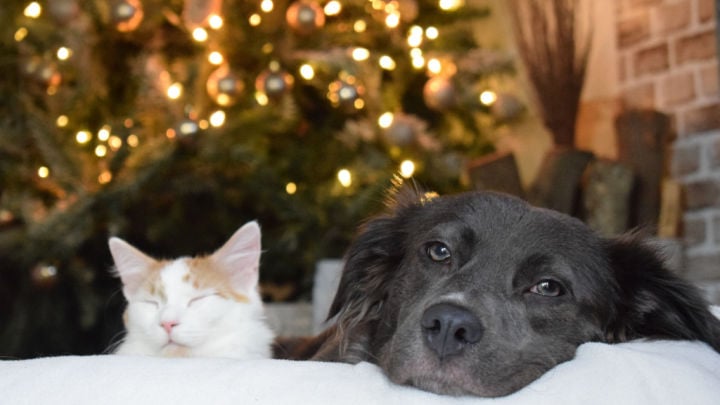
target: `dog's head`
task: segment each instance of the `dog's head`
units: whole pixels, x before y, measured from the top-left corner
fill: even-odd
[[[354,362],[365,360],[379,364],[393,381],[444,394],[491,396],[507,395],[533,381],[556,364],[573,358],[578,345],[591,341],[614,342],[641,337],[660,337],[704,340],[720,351],[720,322],[711,315],[699,293],[665,269],[653,250],[632,239],[612,240],[602,239],[578,220],[562,214],[533,207],[516,198],[498,194],[478,192],[434,198],[404,189],[388,213],[367,221],[346,255],[346,265],[330,315],[338,315],[339,360]]]

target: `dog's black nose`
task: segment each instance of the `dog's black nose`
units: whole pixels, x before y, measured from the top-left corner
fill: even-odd
[[[477,343],[482,337],[484,329],[477,317],[468,310],[455,305],[442,303],[434,305],[428,308],[424,313],[421,320],[422,331],[425,342],[429,348],[436,352],[440,359],[460,353],[467,345]]]

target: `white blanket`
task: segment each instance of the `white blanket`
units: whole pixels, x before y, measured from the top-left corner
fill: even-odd
[[[119,356],[72,356],[0,361],[0,403],[16,405],[27,404],[167,404],[171,405],[194,404],[393,404],[526,404],[531,405],[556,404],[671,404],[720,405],[720,355],[703,343],[657,341],[653,342],[635,342],[613,345],[590,343],[580,346],[575,359],[555,367],[538,380],[512,395],[497,399],[439,396],[408,387],[392,384],[376,366],[366,363],[356,365],[329,363],[274,360],[241,361],[224,359],[177,359]]]

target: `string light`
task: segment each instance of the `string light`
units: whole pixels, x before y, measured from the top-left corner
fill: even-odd
[[[261,10],[266,13],[268,13],[272,11],[274,7],[274,4],[272,0],[263,0],[260,5]]]
[[[302,78],[306,80],[311,80],[314,78],[315,74],[314,68],[310,65],[308,64],[304,64],[299,67],[299,72]]]
[[[68,59],[72,56],[72,50],[68,48],[63,46],[64,47],[61,47],[57,50],[56,55],[59,60],[64,61]]]
[[[174,139],[176,136],[176,131],[172,128],[168,128],[166,131],[166,137],[169,139]]]
[[[220,65],[223,63],[224,59],[223,55],[220,52],[214,51],[208,55],[208,60],[211,64],[216,65]]]
[[[396,63],[391,57],[387,55],[384,55],[380,57],[378,62],[381,68],[391,71],[395,69],[396,67]]]
[[[349,170],[345,169],[340,169],[337,174],[337,178],[340,184],[344,187],[350,187],[352,183],[352,176]]]
[[[224,111],[220,110],[216,111],[210,115],[209,120],[210,125],[214,127],[219,127],[223,125],[224,125],[226,119],[226,115]]]
[[[257,103],[262,106],[265,106],[269,104],[269,99],[267,95],[263,92],[255,92],[255,98]]]
[[[479,96],[479,100],[483,105],[487,106],[491,106],[497,99],[497,94],[494,92],[490,90],[484,90]]]
[[[40,168],[39,166],[37,173],[39,178],[46,178],[49,176],[50,172],[49,168],[45,166],[41,166]]]
[[[464,0],[439,0],[438,4],[441,9],[445,11],[454,11],[460,8],[464,5]]]
[[[250,16],[248,20],[250,25],[254,27],[255,27],[261,24],[262,20],[262,18],[259,14],[255,13]]]
[[[30,2],[32,3],[28,4],[24,10],[24,15],[29,18],[39,18],[42,12],[42,8],[39,3],[35,2]]]
[[[112,150],[118,150],[122,145],[122,140],[119,136],[115,135],[112,135],[108,140],[108,144]]]
[[[95,149],[95,155],[98,157],[103,157],[107,155],[107,147],[104,145],[97,145]]]
[[[401,162],[400,169],[400,175],[405,178],[409,178],[412,177],[415,171],[415,163],[410,160],[403,160],[405,161]]]
[[[139,144],[139,140],[138,136],[134,134],[130,134],[127,138],[126,141],[129,146],[135,148],[133,147],[137,147]]]
[[[20,42],[24,40],[27,36],[28,32],[27,28],[23,27],[20,27],[14,34],[14,38],[16,42]]]
[[[423,34],[424,32],[421,26],[414,25],[410,29],[408,33],[408,37],[407,42],[410,47],[414,48],[418,47],[422,44],[423,40]]]
[[[69,118],[65,115],[61,115],[57,117],[56,121],[56,125],[61,128],[65,127],[67,126],[69,122]]]
[[[223,18],[217,14],[213,14],[209,16],[208,20],[208,24],[211,29],[218,30],[223,26],[224,22]]]
[[[196,28],[192,31],[192,36],[195,41],[199,42],[203,42],[207,41],[208,37],[208,33],[204,28],[200,27]]]
[[[209,128],[209,121],[205,119],[203,119],[198,122],[198,127],[203,130]]]
[[[353,28],[356,33],[362,33],[366,31],[367,27],[367,23],[363,20],[358,20],[353,24]]]
[[[356,47],[352,52],[352,58],[356,61],[363,61],[368,59],[370,55],[370,51],[368,49],[360,47]]]
[[[88,131],[86,130],[82,130],[77,132],[75,138],[77,143],[82,144],[88,143],[92,138],[92,134]]]
[[[292,195],[294,195],[297,191],[297,185],[293,182],[289,182],[288,184],[287,182],[285,189],[287,194]]]
[[[98,183],[102,184],[106,184],[110,182],[112,179],[112,173],[108,170],[104,170],[98,177]]]
[[[385,23],[388,28],[395,28],[399,25],[400,21],[400,17],[399,13],[395,12],[388,14],[385,20]]]
[[[435,58],[433,58],[428,61],[427,66],[428,70],[433,74],[435,74],[435,75],[440,73],[442,69],[442,65],[440,61]]]
[[[179,98],[182,94],[183,88],[181,83],[177,82],[175,82],[168,87],[167,91],[167,95],[169,99],[175,100]]]
[[[425,29],[425,35],[428,39],[433,40],[438,38],[439,34],[439,32],[437,28],[432,26]]]
[[[342,6],[340,2],[335,0],[331,0],[325,5],[324,10],[325,15],[330,16],[334,16],[339,14],[342,10]]]
[[[389,128],[392,124],[394,120],[394,114],[390,112],[384,112],[378,119],[378,124],[381,128],[385,129]]]
[[[102,141],[106,141],[109,139],[110,135],[110,130],[111,128],[109,126],[105,125],[98,132],[98,140]]]

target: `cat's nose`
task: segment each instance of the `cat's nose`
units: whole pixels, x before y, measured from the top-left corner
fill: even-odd
[[[161,322],[161,325],[168,334],[170,334],[172,330],[178,323],[177,321],[163,321],[165,322]]]
[[[461,353],[466,347],[480,341],[484,332],[484,327],[477,317],[467,309],[450,304],[441,303],[432,306],[425,311],[421,320],[422,332],[426,345],[436,353],[441,360],[447,357]]]

